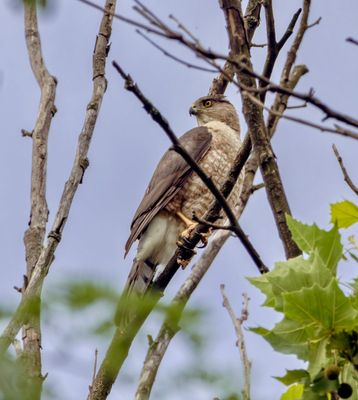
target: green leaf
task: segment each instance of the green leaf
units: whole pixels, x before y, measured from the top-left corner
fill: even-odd
[[[293,370],[286,370],[286,374],[282,377],[273,377],[276,379],[287,386],[291,385],[294,383],[298,383],[300,382],[305,383],[305,382],[310,380],[310,378],[309,374],[306,370],[300,369],[297,369]]]
[[[326,351],[329,340],[330,339],[326,338],[325,339],[317,341],[316,342],[312,341],[309,346],[310,347],[309,356],[309,362],[308,371],[310,375],[312,380],[317,380],[317,375],[321,375],[323,374],[322,370],[324,366],[330,363],[330,361],[327,357],[327,351]]]
[[[358,323],[358,311],[354,309],[350,299],[346,297],[339,287],[335,279],[325,288],[320,287],[316,284],[309,288],[303,288],[297,292],[283,294],[284,302],[284,312],[287,318],[300,323],[307,329],[314,330],[316,339],[323,338],[333,331],[338,332],[344,330],[350,331],[356,327]]]
[[[336,225],[340,228],[347,228],[352,225],[358,222],[358,207],[350,201],[347,200],[340,202],[331,205],[331,222]]]
[[[302,384],[294,384],[296,385],[292,385],[281,397],[280,400],[300,400],[302,397],[304,389],[304,385]]]
[[[337,264],[342,255],[342,245],[340,241],[340,235],[336,226],[335,226],[329,231],[325,231],[318,228],[317,225],[307,225],[300,222],[287,215],[287,222],[293,238],[296,243],[303,252],[312,255],[317,248],[317,257],[321,264],[335,273]]]
[[[271,331],[261,327],[254,328],[250,328],[250,330],[260,335],[277,351],[286,354],[296,354],[299,359],[308,360],[309,354],[308,349],[309,349],[308,345],[309,337],[304,327],[299,323],[286,318],[275,325],[275,326]]]
[[[319,286],[323,287],[327,286],[334,278],[330,271],[321,264],[315,262],[316,258],[314,257],[309,260],[305,260],[301,257],[297,257],[297,258],[286,261],[288,262],[283,263],[286,267],[281,275],[273,276],[267,273],[267,280],[271,283],[272,289],[271,288],[275,301],[275,309],[278,311],[283,311],[283,294],[298,291],[305,287],[312,287],[316,282]]]

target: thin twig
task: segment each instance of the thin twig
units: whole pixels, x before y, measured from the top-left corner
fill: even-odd
[[[259,190],[265,187],[265,184],[263,183],[259,183],[261,184],[253,185],[251,191],[253,194],[254,192]]]
[[[259,106],[263,109],[276,116],[280,118],[284,118],[284,119],[298,123],[302,125],[308,126],[321,131],[322,132],[328,132],[341,135],[346,137],[350,137],[353,139],[358,140],[358,133],[350,131],[351,130],[344,129],[340,127],[335,129],[314,123],[294,116],[286,115],[281,112],[276,111],[267,107],[263,103],[250,93],[245,91],[245,95],[253,102]]]
[[[320,18],[316,18],[318,19],[312,23],[307,25],[307,29],[309,29],[317,25],[319,25],[320,21],[321,23],[322,17],[318,17]]]
[[[297,109],[306,108],[307,106],[307,102],[305,102],[303,103],[298,105],[288,106],[286,107],[287,111],[289,109]]]
[[[358,194],[358,188],[353,182],[349,176],[347,171],[344,165],[343,160],[339,152],[338,151],[337,147],[333,144],[332,147],[338,162],[341,168],[344,178],[344,179],[348,185],[357,196]]]
[[[358,40],[354,38],[350,37],[349,37],[345,40],[348,42],[354,44],[358,46]]]
[[[0,354],[4,353],[14,339],[25,320],[29,309],[41,292],[43,282],[48,272],[54,257],[55,250],[61,240],[61,236],[69,214],[73,199],[80,183],[81,183],[85,169],[88,165],[87,155],[104,94],[106,89],[105,68],[107,49],[111,33],[112,16],[115,8],[116,0],[107,0],[105,7],[106,12],[104,13],[97,38],[93,58],[93,87],[92,98],[88,104],[83,127],[78,139],[78,144],[76,154],[71,172],[68,180],[65,185],[56,216],[49,234],[46,246],[42,247],[39,258],[33,270],[33,273],[22,299],[20,303],[0,337]]]
[[[234,326],[235,331],[237,339],[236,345],[239,349],[241,361],[243,366],[243,379],[243,390],[242,392],[244,400],[250,400],[250,385],[251,363],[248,358],[242,326],[243,322],[248,319],[248,303],[249,299],[246,293],[243,294],[243,306],[240,319],[237,317],[231,305],[225,292],[225,285],[221,283],[220,288],[223,299],[223,306],[226,308]]]
[[[94,355],[94,362],[92,378],[92,383],[89,387],[89,390],[91,393],[97,372],[97,368],[98,354],[98,350],[96,347]]]
[[[181,59],[178,57],[172,54],[152,40],[142,32],[141,31],[137,29],[136,32],[153,46],[169,58],[189,68],[195,69],[201,71],[213,73],[215,73],[218,71],[215,69],[211,69],[200,66],[193,64]]]

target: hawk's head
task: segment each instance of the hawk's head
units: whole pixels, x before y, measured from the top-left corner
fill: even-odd
[[[240,131],[239,124],[239,120],[235,109],[233,105],[223,96],[206,96],[200,98],[193,103],[189,110],[189,115],[195,115],[200,126],[212,121],[219,121],[224,123],[236,130]]]

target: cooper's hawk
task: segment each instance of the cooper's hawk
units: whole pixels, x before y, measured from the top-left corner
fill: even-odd
[[[139,239],[138,249],[126,286],[125,293],[144,293],[154,276],[158,265],[166,265],[175,252],[180,235],[192,222],[193,212],[200,219],[214,202],[214,197],[202,181],[191,169],[183,158],[174,151],[169,149],[161,159],[146,190],[143,198],[133,218],[130,235],[125,246],[125,256],[134,242]],[[206,96],[195,101],[190,109],[189,113],[196,116],[199,127],[193,129],[184,134],[179,140],[192,157],[220,189],[223,184],[241,145],[239,120],[233,105],[222,96]],[[229,198],[229,204],[233,205],[237,203],[239,192],[239,182],[234,188]]]

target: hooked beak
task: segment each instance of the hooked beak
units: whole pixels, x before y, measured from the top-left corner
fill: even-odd
[[[193,105],[192,108],[191,106],[189,110],[189,114],[190,116],[194,115],[197,115],[197,111],[195,107],[194,109]]]

